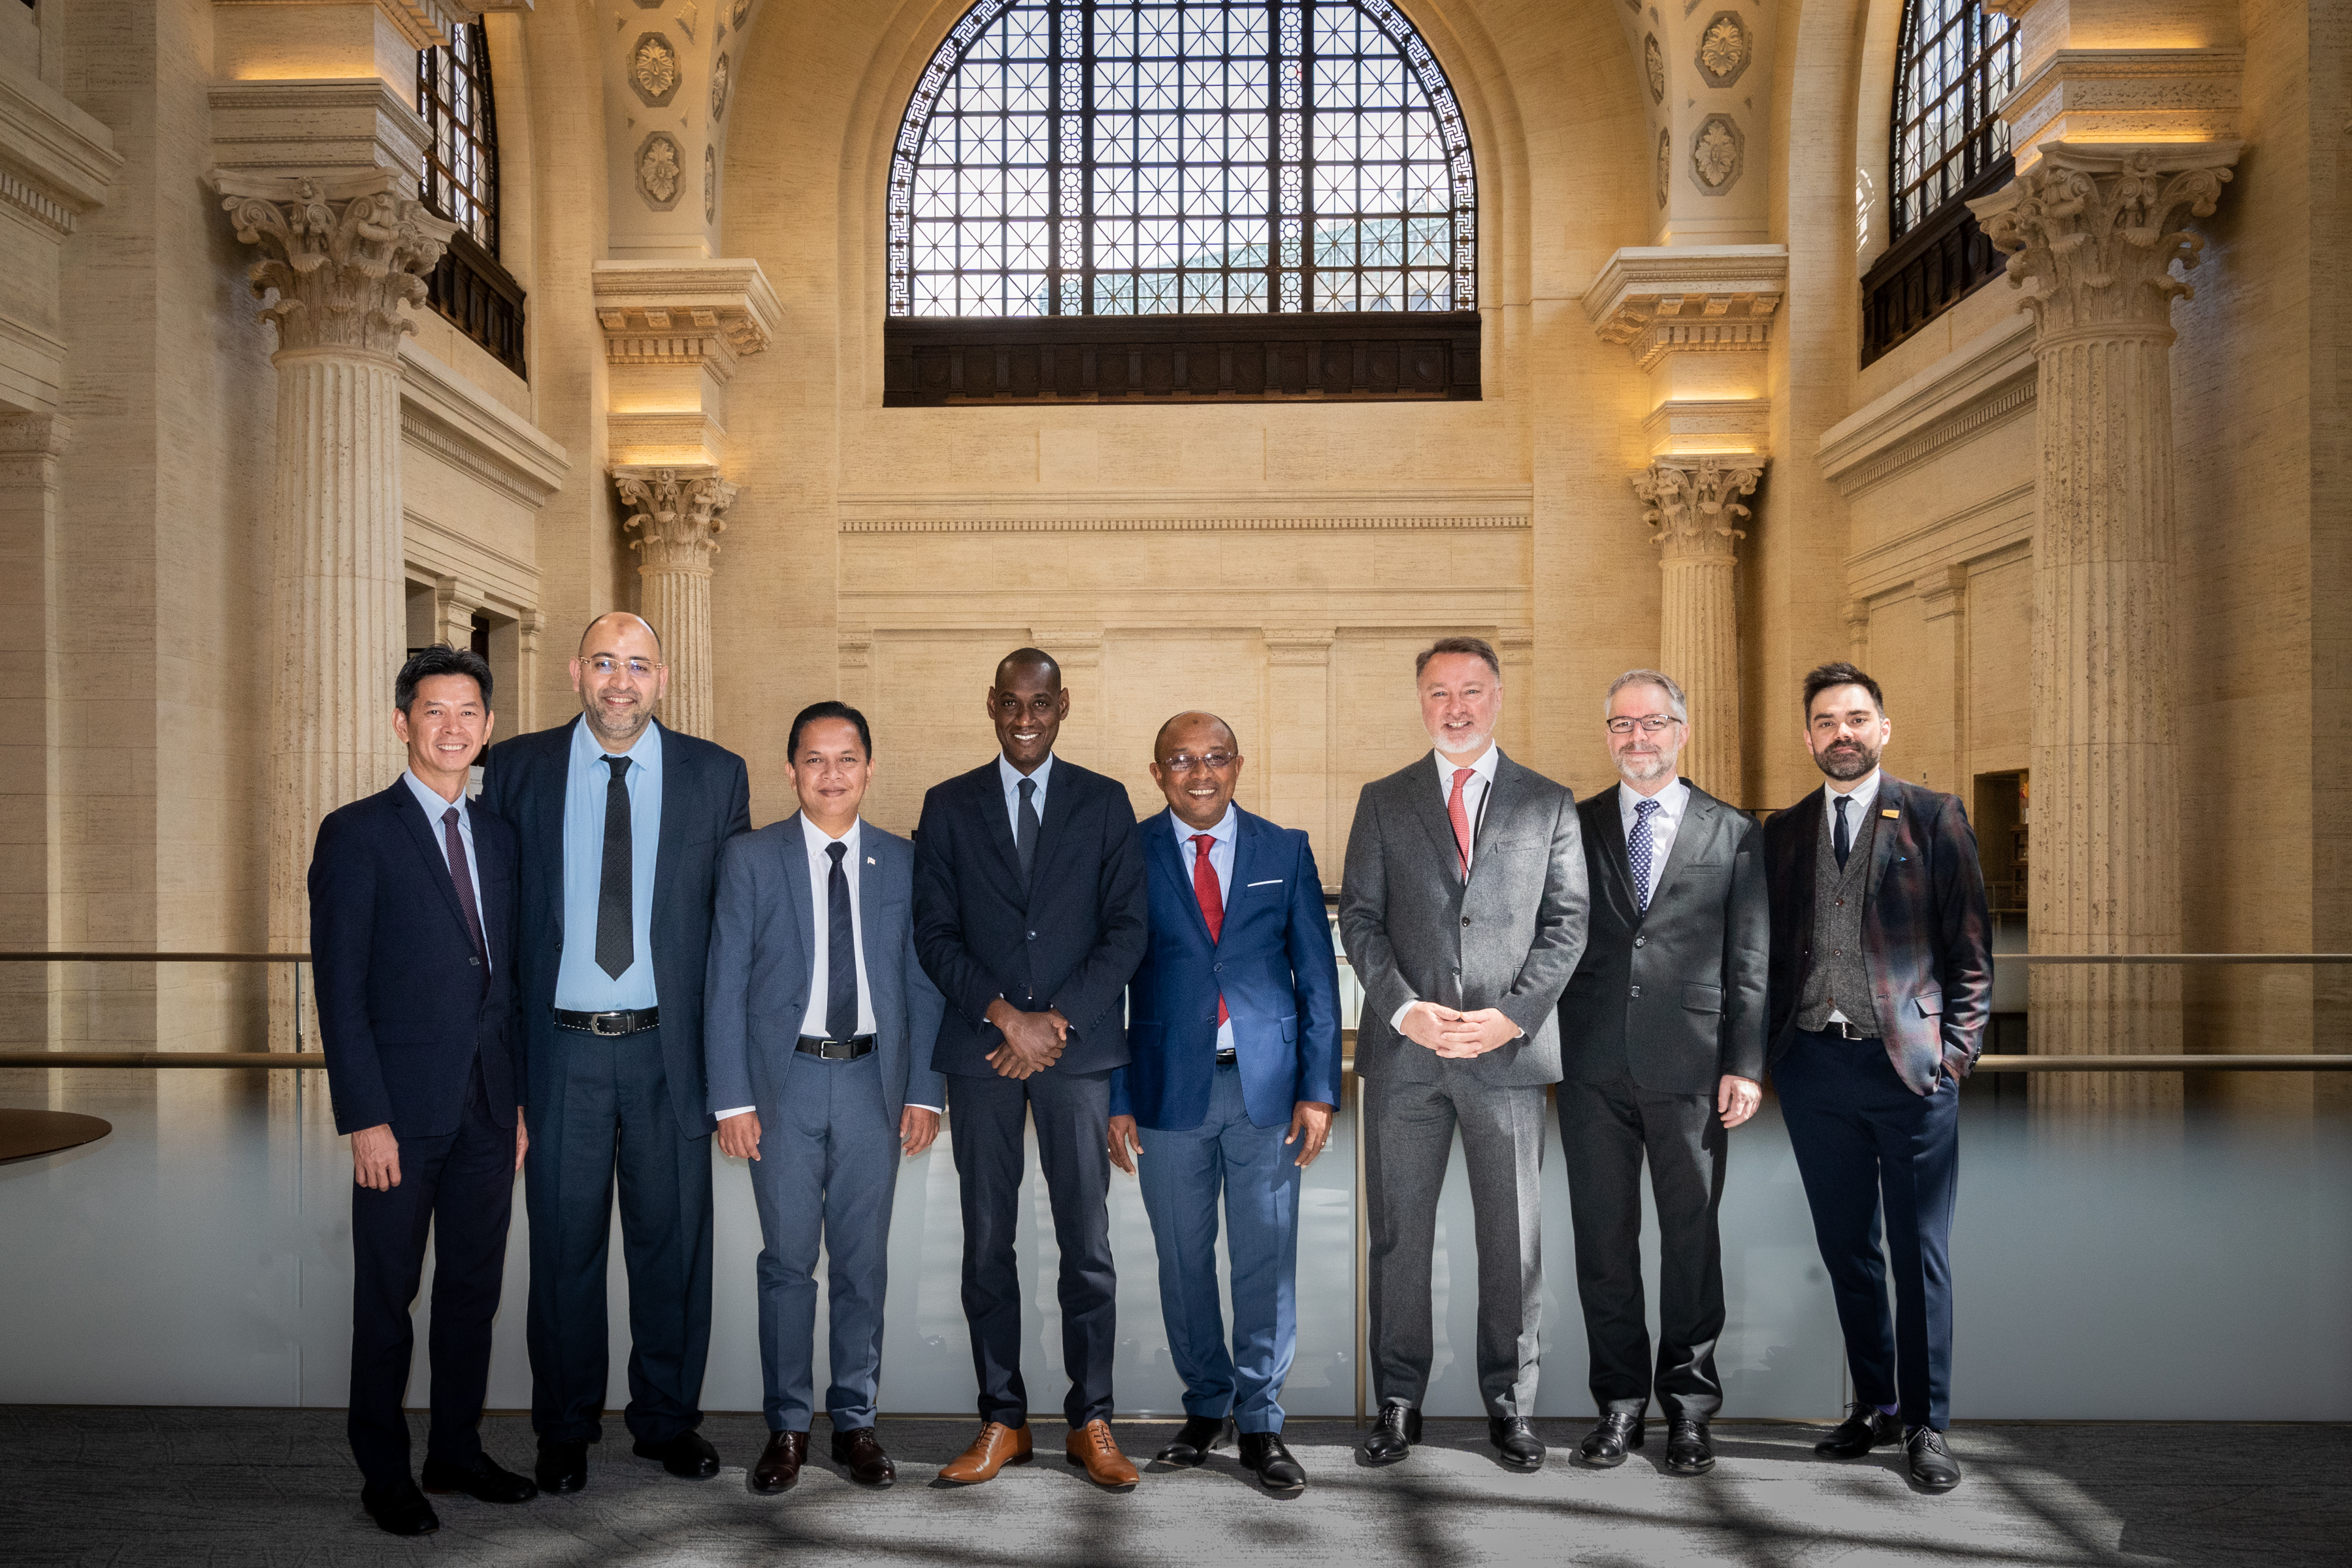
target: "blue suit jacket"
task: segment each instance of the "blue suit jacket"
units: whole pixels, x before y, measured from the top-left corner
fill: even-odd
[[[936,785],[926,795],[916,837],[915,934],[922,965],[947,1001],[932,1064],[944,1074],[995,1076],[985,1058],[1003,1038],[983,1015],[1000,994],[1024,1012],[1057,1008],[1071,1026],[1064,1054],[1049,1071],[1092,1074],[1122,1066],[1129,1060],[1120,1003],[1145,943],[1145,881],[1127,791],[1116,782],[1056,756],[1050,777],[1030,886],[1024,890],[996,761]]]
[[[1308,835],[1283,827],[1238,808],[1233,876],[1220,939],[1213,944],[1167,812],[1153,815],[1134,828],[1149,886],[1150,941],[1130,986],[1128,1031],[1131,1062],[1112,1077],[1111,1114],[1133,1115],[1143,1127],[1171,1131],[1196,1129],[1207,1114],[1213,1077],[1218,997],[1225,999],[1248,1115],[1260,1128],[1286,1124],[1300,1100],[1339,1104],[1340,1044],[1336,956]]]
[[[727,840],[749,829],[747,770],[741,758],[709,742],[663,728],[663,806],[649,935],[655,973],[664,1066],[675,1113],[687,1138],[699,1138],[713,1131],[705,1089],[701,1009],[719,857]],[[513,825],[519,839],[520,880],[517,961],[520,1022],[528,1057],[536,1064],[555,1048],[552,1013],[563,933],[563,821],[569,758],[575,717],[570,722],[505,742],[488,752],[481,801]],[[534,1069],[530,1081],[553,1085],[560,1075]],[[527,1100],[534,1123],[547,1108]]]
[[[491,1111],[501,1126],[512,1126],[515,1107],[526,1102],[524,1068],[513,1036],[517,846],[510,826],[476,803],[470,809],[479,880],[477,900],[492,970],[486,987],[441,847],[441,835],[404,780],[331,814],[320,824],[308,876],[315,994],[336,1126],[344,1134],[389,1123],[396,1138],[444,1136],[456,1131],[463,1113],[478,1054]]]
[[[722,855],[716,912],[710,941],[703,1030],[711,1112],[753,1104],[765,1122],[775,1120],[782,1084],[806,1016],[817,952],[827,934],[814,929],[811,879],[802,816],[732,839]],[[943,1109],[943,1085],[930,1060],[944,1004],[917,961],[912,936],[913,847],[908,841],[863,822],[859,836],[858,912],[884,1094],[893,1125],[907,1101]]]

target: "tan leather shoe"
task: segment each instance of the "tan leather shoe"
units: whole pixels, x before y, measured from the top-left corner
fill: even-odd
[[[1093,1481],[1105,1488],[1129,1489],[1138,1484],[1139,1471],[1120,1452],[1107,1422],[1098,1418],[1069,1433],[1065,1448],[1070,1463],[1083,1466]]]
[[[1017,1429],[992,1421],[985,1425],[971,1445],[960,1456],[939,1470],[939,1479],[955,1484],[975,1484],[993,1479],[1005,1465],[1029,1463],[1033,1457],[1031,1432],[1025,1425]]]

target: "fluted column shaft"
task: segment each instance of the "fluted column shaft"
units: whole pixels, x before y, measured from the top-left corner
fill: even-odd
[[[1659,668],[1683,686],[1688,709],[1690,734],[1680,761],[1681,774],[1720,798],[1737,803],[1742,795],[1743,758],[1740,728],[1739,636],[1736,590],[1737,542],[1745,533],[1736,524],[1749,513],[1735,498],[1752,493],[1762,474],[1762,458],[1661,458],[1633,480],[1636,493],[1645,503],[1644,518],[1661,548],[1662,590]]]
[[[686,733],[709,738],[714,726],[709,588],[724,521],[719,515],[733,500],[738,489],[707,465],[684,466],[622,466],[612,470],[616,488],[631,510],[623,528],[639,531],[631,545],[640,552],[640,613],[659,636],[671,678],[661,712],[663,723]]]

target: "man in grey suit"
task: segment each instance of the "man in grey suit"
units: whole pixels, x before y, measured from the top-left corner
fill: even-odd
[[[1616,679],[1603,701],[1608,746],[1623,781],[1579,806],[1592,893],[1590,942],[1560,1003],[1563,1078],[1557,1092],[1593,1395],[1601,1418],[1577,1454],[1583,1464],[1612,1468],[1644,1442],[1644,1415],[1654,1389],[1670,1425],[1665,1468],[1675,1475],[1700,1475],[1714,1467],[1708,1424],[1722,1403],[1714,1352],[1725,1318],[1717,1217],[1727,1131],[1755,1113],[1763,1072],[1770,913],[1759,825],[1677,776],[1676,762],[1689,733],[1684,693],[1668,675],[1639,668]],[[1646,1152],[1662,1238],[1660,1338],[1653,1373],[1642,1277],[1640,1174]]]
[[[1474,1209],[1479,1280],[1476,1366],[1494,1446],[1510,1468],[1539,1468],[1545,1449],[1530,1428],[1537,1384],[1541,1287],[1538,1187],[1546,1087],[1561,1078],[1557,1002],[1585,946],[1589,880],[1573,796],[1559,784],[1504,757],[1492,740],[1502,705],[1500,666],[1490,645],[1475,637],[1447,637],[1417,659],[1421,712],[1435,753],[1363,788],[1347,848],[1339,915],[1340,938],[1365,992],[1355,1062],[1364,1082],[1371,1357],[1379,1415],[1362,1453],[1373,1464],[1403,1458],[1417,1440],[1433,1353],[1432,1261],[1438,1196],[1456,1127],[1462,1134]]]
[[[832,1456],[857,1483],[887,1487],[896,1472],[875,1431],[889,1227],[899,1153],[922,1153],[938,1132],[943,1085],[929,1061],[944,1003],[919,964],[911,931],[913,846],[858,818],[871,774],[871,733],[862,713],[835,700],[803,709],[791,728],[787,752],[802,810],[790,818],[730,842],[721,863],[708,972],[705,1037],[710,1103],[723,1152],[748,1161],[765,1244],[759,1258],[760,1335],[769,1443],[749,1476],[751,1490],[772,1494],[793,1487],[804,1462],[814,1403],[813,1343],[820,1240],[829,1259]]]

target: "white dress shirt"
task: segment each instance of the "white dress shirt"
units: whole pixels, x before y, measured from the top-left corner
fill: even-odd
[[[1016,847],[1019,838],[1021,805],[1019,785],[1024,777],[1000,752],[997,764],[1004,794],[1009,822]],[[1050,774],[1055,759],[1050,752],[1034,772],[1024,776],[1035,786],[1032,795],[1032,805],[1038,817],[1041,830]]]
[[[447,858],[444,816],[454,805],[458,813],[457,824],[467,859],[467,873],[474,893],[477,916],[481,917],[481,886],[467,797],[462,792],[457,802],[446,800],[424,783],[412,771],[404,770],[402,776],[428,816],[435,843],[441,850],[446,867]],[[484,956],[485,973],[490,973],[490,962],[486,952]]]
[[[1499,748],[1490,741],[1483,754],[1469,765],[1473,775],[1464,783],[1464,807],[1471,831],[1472,843],[1467,856],[1470,863],[1475,864],[1476,834],[1499,762]],[[1448,761],[1442,752],[1433,751],[1433,758],[1438,771],[1441,801],[1450,812],[1454,776],[1460,765]],[[1391,1016],[1391,1026],[1401,1032],[1402,1023],[1414,1003],[1409,1000]]]
[[[1222,908],[1229,912],[1237,837],[1238,816],[1230,803],[1221,820],[1210,829],[1195,829],[1177,816],[1171,807],[1166,816],[1176,836],[1179,857],[1188,891],[1193,887],[1199,849],[1192,841],[1195,835],[1205,831],[1213,840],[1208,851],[1211,867],[1218,880]],[[1221,1052],[1234,1048],[1230,1015],[1217,1030],[1216,1049]]]
[[[1643,796],[1622,780],[1618,788],[1621,821],[1629,847],[1641,804],[1645,799],[1654,800],[1661,808],[1649,818],[1653,847],[1646,887],[1638,890],[1644,909],[1654,895],[1678,833],[1679,824],[1687,809],[1691,790],[1687,782],[1676,777],[1652,796]]]
[[[1846,814],[1850,845],[1859,842],[1864,823],[1874,806],[1880,784],[1881,770],[1874,768],[1869,773],[1844,791],[1840,790],[1836,780],[1826,782],[1823,792],[1824,832],[1833,846],[1837,817],[1836,803],[1841,797],[1852,800]],[[1828,1019],[1841,1024],[1852,1022],[1833,1005]]]

